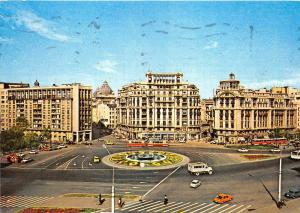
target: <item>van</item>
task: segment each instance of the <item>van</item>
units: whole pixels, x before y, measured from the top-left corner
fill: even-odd
[[[200,162],[196,162],[194,163],[189,163],[188,166],[188,172],[193,175],[199,176],[200,174],[207,173],[210,175],[214,172],[213,171],[212,167],[209,167],[206,163]]]

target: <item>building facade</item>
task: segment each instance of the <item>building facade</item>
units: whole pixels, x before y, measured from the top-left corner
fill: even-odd
[[[259,136],[263,137],[269,135],[267,134],[276,129],[284,129],[288,130],[296,128],[296,108],[292,97],[286,93],[278,93],[273,90],[268,90],[264,89],[256,90],[246,89],[240,85],[240,81],[236,80],[234,74],[231,73],[228,80],[220,81],[220,84],[214,95],[214,133],[219,142],[231,143],[235,143],[246,138],[251,138]]]
[[[204,99],[202,100],[201,101],[201,127],[202,137],[210,137],[213,130],[213,120],[214,122],[213,113],[214,113],[213,110],[214,103],[213,99]]]
[[[97,88],[93,95],[93,102],[92,106],[93,122],[98,123],[99,121],[103,123],[106,126],[110,128],[115,128],[116,126],[116,106],[115,102],[116,98],[113,91],[109,86],[107,81],[104,81],[103,85],[102,86]]]
[[[91,95],[92,91],[91,87],[82,85],[77,83],[58,86],[40,87],[38,82],[36,80],[34,88],[27,85],[26,87],[4,88],[7,99],[5,118],[6,118],[5,123],[2,128],[7,129],[16,125],[16,118],[22,116],[26,118],[29,123],[29,127],[26,132],[33,132],[40,134],[46,129],[51,130],[51,140],[55,142],[61,142],[72,141],[79,142],[89,140],[91,140],[92,134],[91,135],[92,129],[91,125],[92,121],[91,106]]]
[[[146,81],[137,83],[134,83],[124,86],[119,90],[117,99],[118,127],[118,131],[129,139],[148,138],[156,137],[169,140],[195,140],[200,138],[200,101],[199,90],[194,84],[190,84],[184,81],[182,73],[152,73],[150,72],[146,74]]]

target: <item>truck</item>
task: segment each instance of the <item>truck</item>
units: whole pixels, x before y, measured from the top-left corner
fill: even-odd
[[[208,166],[207,163],[200,162],[197,162],[193,163],[189,163],[188,166],[188,172],[193,175],[200,176],[198,175],[206,173],[210,175],[213,174],[213,170],[212,167]]]

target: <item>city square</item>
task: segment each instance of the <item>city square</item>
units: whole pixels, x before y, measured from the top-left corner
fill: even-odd
[[[299,17],[300,5],[296,2],[29,2],[4,2],[0,3],[0,112],[1,184],[0,211],[5,213],[66,212],[178,212],[236,213],[247,212],[300,212],[300,118],[299,39],[300,34]]]

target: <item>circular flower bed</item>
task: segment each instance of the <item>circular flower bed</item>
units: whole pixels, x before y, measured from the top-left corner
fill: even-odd
[[[249,160],[257,160],[269,158],[273,157],[274,156],[270,155],[256,154],[243,154],[245,155],[241,155]]]
[[[175,153],[165,151],[147,150],[140,150],[138,151],[131,151],[116,153],[107,156],[102,159],[104,163],[110,166],[121,168],[142,169],[149,169],[154,168],[165,169],[172,168],[178,166],[184,165],[190,161],[186,156]],[[140,159],[136,158],[132,158],[129,156],[142,156]],[[160,156],[160,158],[154,157],[151,160],[151,156]]]

